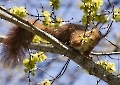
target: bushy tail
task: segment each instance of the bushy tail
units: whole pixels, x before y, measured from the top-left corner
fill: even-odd
[[[16,64],[19,64],[17,63],[25,57],[25,52],[27,51],[30,44],[34,36],[32,33],[20,27],[16,26],[15,26],[11,28],[9,34],[8,34],[6,39],[3,40],[3,44],[2,55],[2,61],[3,61],[5,65],[9,65],[16,66]]]

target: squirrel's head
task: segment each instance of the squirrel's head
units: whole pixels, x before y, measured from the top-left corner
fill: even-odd
[[[87,56],[87,55],[91,54],[90,53],[97,44],[98,44],[102,37],[100,32],[99,31],[95,26],[92,30],[91,30],[84,31],[78,30],[73,33],[72,33],[70,42],[70,46],[76,49],[77,50],[79,50],[82,54]]]

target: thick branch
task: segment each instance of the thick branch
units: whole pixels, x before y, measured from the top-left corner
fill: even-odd
[[[62,54],[59,49],[54,46],[50,45],[43,44],[31,43],[30,48],[31,49],[33,49],[45,52],[49,52],[58,54]]]
[[[49,52],[58,54],[62,54],[58,48],[52,45],[43,44],[39,43],[31,43],[30,48],[31,49],[40,51],[45,52]],[[0,43],[2,43],[3,39],[7,38],[8,37],[4,35],[0,35]]]
[[[47,39],[49,41],[60,50],[60,53],[66,56],[68,56],[68,57],[79,65],[81,66],[88,71],[89,71],[90,74],[96,76],[105,81],[110,85],[119,85],[120,83],[120,78],[108,72],[104,69],[96,64],[91,60],[87,58],[82,55],[77,51],[73,49],[68,46],[66,46],[60,42],[55,38],[49,34],[33,26],[33,25],[22,19],[17,18],[19,17],[13,17],[15,16],[8,15],[8,13],[6,11],[6,10],[0,7],[1,10],[5,12],[4,14],[2,11],[1,13],[0,11],[0,18],[1,18],[8,21],[13,23],[29,31],[42,37],[45,39]],[[7,13],[6,15],[5,13]]]
[[[31,49],[37,50],[45,52],[49,52],[58,54],[62,54],[58,48],[52,45],[43,44],[39,43],[31,43],[30,48]],[[116,55],[120,54],[120,52],[109,52],[105,53],[97,52],[91,52],[91,55],[103,56],[104,55]],[[2,40],[6,38],[8,36],[2,35],[0,35],[0,43],[2,43]]]

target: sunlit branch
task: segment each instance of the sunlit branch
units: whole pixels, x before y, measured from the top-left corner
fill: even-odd
[[[95,76],[100,78],[106,82],[110,85],[119,85],[120,83],[120,78],[115,75],[112,74],[107,71],[98,65],[90,59],[87,58],[87,55],[86,57],[81,54],[77,51],[76,51],[70,47],[63,44],[54,37],[47,33],[35,27],[31,24],[25,20],[24,19],[20,19],[20,18],[14,15],[13,17],[9,12],[6,12],[6,10],[0,7],[1,11],[0,12],[0,18],[1,18],[8,21],[13,23],[35,34],[42,37],[43,38],[49,41],[50,42],[59,49],[60,53],[68,57],[82,67],[88,71],[90,75],[95,75]]]
[[[60,50],[56,47],[52,45],[45,44],[37,43],[31,43],[30,48],[31,49],[45,52],[49,52],[59,54],[61,54]],[[115,55],[120,54],[120,52],[109,52],[105,53],[99,52],[91,52],[91,55],[103,56],[104,55]],[[0,35],[0,41],[2,44],[3,39],[7,37],[8,36],[3,35]]]
[[[91,55],[96,55],[100,56],[107,55],[115,55],[120,54],[120,52],[111,52],[103,53],[95,52],[91,52]]]

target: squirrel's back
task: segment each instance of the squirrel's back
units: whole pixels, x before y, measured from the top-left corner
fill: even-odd
[[[6,37],[3,41],[3,46],[1,54],[2,56],[2,61],[3,61],[5,65],[10,65],[15,66],[17,65],[19,61],[23,60],[24,56],[25,58],[26,50],[27,52],[34,36],[34,34],[18,26],[14,25],[15,26],[12,26],[8,34],[7,35],[7,39]],[[34,26],[35,26],[51,34],[61,41],[63,42],[67,42],[67,43],[69,42],[71,33],[77,29],[78,27],[79,29],[79,25],[73,24],[75,25],[71,24],[67,24],[60,27],[54,28],[50,28],[39,23],[40,22],[35,22],[35,24],[34,21],[36,20],[32,19],[28,19],[28,20],[30,23],[34,23],[34,24]]]
[[[95,45],[97,45],[98,41],[99,41],[100,35],[99,31],[96,28],[92,31],[94,32],[88,31],[88,35],[85,36],[88,36],[89,34],[91,40],[90,43],[86,43],[84,47],[84,44],[81,44],[82,38],[83,40],[82,36],[80,37],[81,34],[85,33],[85,29],[87,29],[83,26],[78,24],[66,24],[56,28],[51,28],[43,25],[38,22],[34,22],[36,21],[33,19],[28,19],[28,20],[30,23],[34,23],[34,27],[35,26],[49,33],[55,37],[62,42],[63,42],[78,50],[79,50],[79,51],[84,53],[84,50],[82,50],[83,49],[87,50],[86,48],[86,44],[88,49],[90,47],[89,51],[90,51],[92,50]],[[16,26],[11,27],[10,31],[7,35],[7,39],[6,37],[3,41],[2,55],[1,53],[2,57],[2,62],[3,60],[4,64],[9,65],[16,66],[16,63],[17,65],[19,61],[23,60],[24,56],[25,58],[26,50],[27,52],[34,36],[34,34],[20,27],[15,25]],[[79,45],[80,49],[76,48],[79,47],[76,45]],[[88,53],[89,54],[91,52],[88,52]],[[81,49],[81,45],[82,47],[82,49]],[[95,34],[95,38],[94,36]]]

